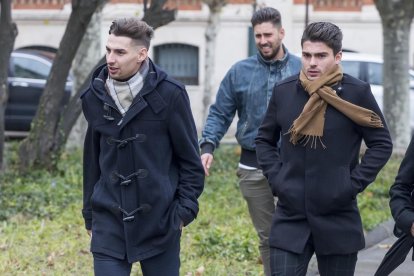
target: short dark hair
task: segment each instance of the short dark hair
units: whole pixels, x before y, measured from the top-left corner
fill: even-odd
[[[252,17],[251,20],[252,27],[254,27],[259,24],[261,24],[267,22],[271,22],[274,26],[278,27],[282,27],[281,15],[279,11],[271,7],[264,7],[254,12]]]
[[[152,39],[154,32],[153,28],[143,21],[133,17],[129,18],[122,18],[114,20],[111,25],[109,29],[109,34],[112,34],[116,36],[125,36],[130,38],[134,40],[138,44],[142,44],[148,49],[150,45],[150,40]]]
[[[343,37],[342,32],[339,27],[332,23],[328,22],[316,22],[308,24],[305,29],[302,36],[301,43],[302,48],[305,41],[318,42],[322,42],[326,44],[329,48],[333,49],[334,56],[335,55],[342,50],[342,41]]]

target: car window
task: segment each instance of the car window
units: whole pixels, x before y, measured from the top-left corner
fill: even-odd
[[[343,72],[348,74],[356,78],[360,78],[360,62],[356,61],[341,61]]]
[[[367,74],[368,72],[367,79],[368,83],[372,84],[373,85],[382,85],[382,66],[383,68],[382,64],[378,63],[370,62],[368,63],[367,64]]]
[[[14,76],[18,78],[24,78],[39,79],[46,80],[49,74],[51,68],[50,65],[44,63],[38,60],[22,57],[13,57],[13,60]]]

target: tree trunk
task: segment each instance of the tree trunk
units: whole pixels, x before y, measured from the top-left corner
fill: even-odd
[[[212,77],[214,73],[215,59],[215,53],[216,39],[219,20],[220,14],[218,13],[210,13],[208,22],[205,34],[206,43],[205,54],[205,73],[204,80],[203,101],[202,99],[203,106],[202,119],[204,123],[206,120],[210,104],[211,104],[211,98],[213,86],[213,79]]]
[[[226,0],[203,0],[204,3],[208,5],[209,9],[210,10],[206,29],[205,34],[206,43],[205,54],[205,69],[204,82],[203,97],[202,101],[203,105],[202,117],[202,121],[205,122],[207,117],[209,108],[211,104],[212,91],[213,87],[213,78],[215,63],[215,57],[216,39],[218,31],[220,20],[220,15],[222,7],[226,4]]]
[[[18,33],[16,24],[12,21],[11,12],[11,0],[0,0],[0,50],[1,48],[0,55],[0,170],[3,170],[4,162],[4,134],[5,130],[4,123],[4,115],[8,97],[8,78],[9,62],[10,56],[14,46],[14,42],[16,37]]]
[[[93,16],[88,26],[88,28],[75,57],[72,68],[73,82],[72,95],[76,94],[85,80],[91,70],[94,69],[95,64],[101,59],[101,51],[97,51],[97,49],[103,49],[101,42],[102,11],[103,7],[104,6],[100,6]],[[83,144],[87,126],[86,119],[82,116],[78,116],[76,122],[71,130],[68,129],[69,134],[66,145],[67,148],[76,148]],[[59,151],[60,145],[65,143],[66,139],[63,131],[60,131],[61,134],[55,144],[56,146],[56,150]],[[66,116],[71,116],[73,112],[68,112],[61,118],[66,118]]]
[[[36,116],[32,125],[33,128],[28,137],[24,140],[19,149],[19,157],[22,170],[26,170],[32,167],[54,168],[71,130],[81,113],[81,106],[80,95],[89,85],[94,69],[105,62],[105,57],[102,57],[93,69],[89,73],[80,87],[76,94],[72,96],[67,106],[61,112],[58,100],[55,99],[55,108],[46,113],[45,109],[50,108],[51,104],[46,105],[50,99],[51,95],[47,96],[42,96]],[[64,63],[55,61],[52,68],[56,68],[57,71],[66,71],[65,78],[61,80],[57,90],[55,84],[57,80],[52,84],[46,84],[51,88],[45,87],[44,94],[51,94],[53,91],[54,98],[58,92],[61,98],[63,95],[63,89],[70,66],[80,42],[93,13],[104,0],[72,0],[72,12],[68,22],[66,30],[59,47],[58,54],[67,51],[66,48],[71,47],[75,50],[70,52],[70,59],[66,59],[66,64]],[[176,11],[164,8],[164,6],[167,0],[153,0],[150,7],[144,15],[144,20],[155,29],[160,26],[167,24],[175,19]],[[48,83],[52,81],[52,76],[49,76]],[[72,33],[75,28],[76,32]]]
[[[65,83],[74,57],[85,33],[92,16],[97,8],[107,0],[72,0],[72,11],[68,21],[64,35],[61,41],[55,58],[44,90],[34,119],[32,123],[32,129],[28,136],[21,144],[19,149],[20,167],[24,171],[32,167],[52,168],[59,152],[55,152],[55,136],[59,126],[61,109],[60,103],[63,101]]]
[[[414,14],[414,1],[410,0],[374,0],[375,4],[381,17],[383,32],[383,53],[384,58],[383,73],[383,87],[384,115],[387,121],[394,145],[394,151],[399,152],[404,152],[409,144],[411,134],[410,117],[410,112],[414,112],[414,110],[410,110],[410,106],[409,77],[408,73],[409,69],[409,43],[410,29]]]

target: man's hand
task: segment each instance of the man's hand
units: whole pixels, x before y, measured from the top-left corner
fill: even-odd
[[[414,221],[411,227],[411,234],[414,238]]]
[[[201,155],[201,159],[202,163],[205,173],[206,176],[209,176],[209,170],[213,161],[213,155],[209,153],[205,153]]]

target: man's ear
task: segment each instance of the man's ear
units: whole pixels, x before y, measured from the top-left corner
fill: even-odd
[[[144,61],[148,56],[148,52],[147,48],[144,47],[140,49],[139,52],[138,57],[138,61],[136,62],[140,63]]]
[[[335,63],[338,64],[339,64],[342,58],[342,51],[339,51],[335,56]]]
[[[279,36],[280,40],[283,40],[285,36],[285,30],[282,26],[279,31]]]

